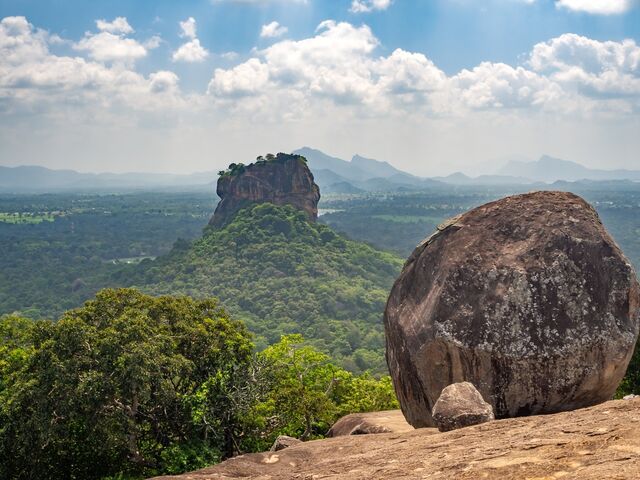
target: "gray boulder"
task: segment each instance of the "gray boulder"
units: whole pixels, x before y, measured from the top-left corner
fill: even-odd
[[[442,392],[435,404],[432,413],[433,419],[440,431],[444,432],[483,423],[494,420],[494,414],[491,405],[486,402],[474,386],[468,382],[462,382],[447,386]]]
[[[624,375],[637,339],[640,319],[640,289],[634,269],[602,225],[595,210],[577,195],[563,192],[536,192],[509,197],[478,207],[439,227],[436,233],[417,247],[406,263],[391,292],[384,315],[387,346],[387,361],[401,407],[409,423],[415,427],[433,426],[432,409],[442,390],[451,383],[470,381],[492,406],[496,418],[501,418],[566,411],[601,403],[611,398]]]

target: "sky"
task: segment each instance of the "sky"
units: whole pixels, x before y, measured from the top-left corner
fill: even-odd
[[[596,168],[640,168],[640,0],[181,0],[82,0],[0,0],[0,166],[37,165],[86,171],[186,173],[217,170],[233,162],[248,163],[258,155],[309,146],[346,159],[356,154],[385,161],[418,175],[439,175],[461,170],[471,174],[488,173],[507,158],[534,159],[545,153]]]

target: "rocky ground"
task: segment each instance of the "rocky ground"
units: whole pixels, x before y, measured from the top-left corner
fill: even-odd
[[[625,401],[611,401],[594,407],[557,414],[501,420],[440,434],[434,429],[420,429],[403,433],[347,436],[309,442],[279,452],[244,455],[209,468],[175,477],[158,477],[164,479],[196,480],[219,479],[294,479],[299,480],[332,479],[488,479],[516,480],[571,479],[591,480],[640,478],[640,398]]]

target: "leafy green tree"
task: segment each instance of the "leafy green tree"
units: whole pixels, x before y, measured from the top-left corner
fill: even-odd
[[[356,376],[331,362],[329,357],[310,344],[300,334],[284,335],[279,342],[267,348],[257,356],[257,360],[266,366],[268,373],[262,380],[270,387],[264,396],[254,398],[261,398],[250,413],[253,417],[254,424],[260,426],[259,435],[271,442],[278,435],[283,434],[297,437],[302,439],[321,438],[338,418],[349,413],[363,412],[399,408],[389,376],[385,376],[378,380],[369,375]]]
[[[193,410],[204,385],[213,384],[218,391],[216,399],[224,397],[236,375],[251,363],[253,346],[248,333],[241,324],[230,319],[214,300],[195,300],[185,297],[150,297],[131,289],[103,290],[81,308],[68,312],[56,323],[38,322],[26,330],[32,338],[23,348],[29,353],[15,354],[17,340],[3,345],[2,365],[17,355],[24,357],[25,365],[11,368],[21,374],[8,377],[0,406],[5,423],[0,433],[1,478],[49,478],[90,479],[119,474],[142,475],[183,470],[209,464],[233,452],[234,416],[225,410],[207,409],[218,414],[205,419]],[[10,321],[3,321],[4,330],[11,329]]]
[[[309,345],[304,343],[303,337],[298,334],[284,336],[280,342],[267,348],[261,355],[269,362],[275,373],[275,382],[269,399],[274,406],[275,412],[280,418],[283,433],[296,436],[304,440],[324,434],[336,416],[336,406],[332,399],[335,390],[342,388],[342,384],[351,376],[347,372],[330,363],[328,356]]]
[[[616,392],[616,398],[621,398],[627,395],[632,394],[640,395],[640,338],[637,343],[632,357],[624,377]]]

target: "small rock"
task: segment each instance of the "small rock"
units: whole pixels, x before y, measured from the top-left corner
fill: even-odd
[[[631,400],[635,398],[640,397],[639,395],[631,394],[630,394],[623,397],[623,400]]]
[[[466,382],[451,384],[445,388],[436,402],[432,412],[432,416],[439,430],[442,432],[453,430],[494,420],[494,415],[492,407],[482,397],[473,384]]]
[[[304,442],[300,440],[289,436],[281,435],[280,437],[279,435],[270,449],[271,452],[279,451],[284,449]]]

